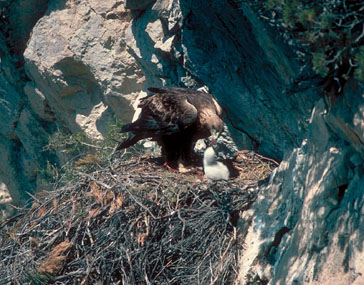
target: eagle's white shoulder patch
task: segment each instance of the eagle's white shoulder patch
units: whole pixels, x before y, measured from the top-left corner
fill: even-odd
[[[217,112],[220,116],[222,113],[222,109],[220,105],[218,103],[213,97],[212,99],[214,104],[217,110]]]
[[[135,110],[132,120],[132,122],[135,122],[139,117],[141,113],[142,109],[143,108],[139,108],[138,106],[140,102],[140,100],[148,95],[145,91],[141,91],[137,97],[133,105],[133,107]]]

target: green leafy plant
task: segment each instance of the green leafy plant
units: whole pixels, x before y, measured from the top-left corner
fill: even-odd
[[[357,63],[357,67],[354,74],[356,79],[357,79],[364,82],[364,46],[361,46],[359,51],[356,55],[356,59],[355,57]]]
[[[329,70],[329,69],[326,64],[326,61],[325,54],[321,52],[317,52],[312,54],[312,61],[313,69],[315,72],[323,77],[324,77],[328,74]]]
[[[335,94],[340,93],[345,82],[351,78],[364,81],[364,7],[362,1],[333,1],[321,0],[317,1],[295,0],[277,0],[251,1],[245,1],[256,7],[263,18],[269,19],[270,23],[280,30],[293,46],[298,50],[302,60],[307,66],[312,68],[315,73],[331,84],[330,89],[335,83]]]

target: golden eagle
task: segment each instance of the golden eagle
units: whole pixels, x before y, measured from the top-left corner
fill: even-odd
[[[140,140],[146,138],[151,138],[159,143],[162,148],[162,154],[169,166],[176,168],[179,164],[188,165],[191,161],[194,144],[198,139],[205,138],[212,136],[214,140],[223,132],[224,124],[222,118],[222,109],[212,94],[203,93],[192,89],[171,87],[155,88],[147,88],[152,94],[141,99],[138,107],[142,109],[138,119],[134,122],[123,126],[122,132],[129,132],[129,137],[118,146],[117,150],[123,149],[131,146]]]

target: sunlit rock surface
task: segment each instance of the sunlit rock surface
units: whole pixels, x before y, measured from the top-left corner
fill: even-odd
[[[72,0],[61,4],[57,1],[50,1],[47,12],[37,23],[33,29],[32,35],[24,54],[26,72],[34,83],[25,85],[29,93],[38,95],[49,105],[57,119],[61,121],[73,132],[85,131],[86,135],[93,139],[102,139],[102,129],[97,128],[98,121],[107,121],[111,114],[116,113],[122,120],[129,121],[132,115],[131,100],[135,97],[143,86],[143,76],[134,60],[126,51],[124,38],[125,30],[130,20],[130,15],[124,8],[122,1],[111,0],[101,2],[95,1],[81,1],[77,5]]]
[[[364,130],[362,122],[364,103],[364,87],[353,83],[346,88],[344,97],[338,98],[334,105],[321,99],[317,103],[312,113],[307,136],[300,146],[287,153],[279,167],[273,173],[267,186],[263,188],[257,200],[251,209],[243,215],[242,226],[245,237],[245,245],[241,255],[239,280],[242,285],[256,278],[268,281],[272,284],[364,284],[363,273],[364,264],[363,241],[364,186],[363,165]]]

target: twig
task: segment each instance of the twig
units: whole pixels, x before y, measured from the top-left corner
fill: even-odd
[[[276,165],[277,166],[279,166],[279,163],[275,160],[271,158],[266,157],[257,153],[255,153],[256,156],[263,160],[269,161]]]
[[[157,217],[152,214],[154,213],[151,213],[151,212],[148,208],[135,198],[135,197],[127,188],[126,186],[124,189],[137,204],[148,212],[153,218],[153,219],[157,219]]]
[[[77,174],[87,177],[91,180],[95,182],[101,186],[107,189],[112,189],[112,187],[96,179],[90,175],[86,173],[82,172],[77,172]]]
[[[214,285],[218,280],[222,270],[222,265],[225,257],[230,248],[231,244],[234,239],[234,236],[232,236],[227,246],[227,247],[224,252],[220,258],[220,260],[217,271],[218,273],[217,275],[211,284]]]

